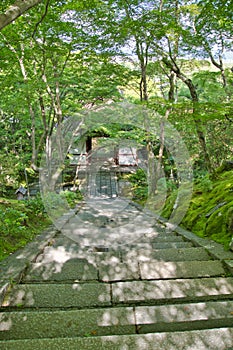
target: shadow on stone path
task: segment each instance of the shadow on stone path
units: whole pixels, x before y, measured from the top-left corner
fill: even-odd
[[[26,247],[1,263],[1,304],[0,347],[5,350],[38,349],[118,349],[123,350],[192,349],[233,349],[233,253],[227,252],[218,244],[197,237],[191,233],[180,228],[171,227],[164,221],[130,203],[117,198],[99,199],[95,198],[87,201],[76,211],[72,211],[59,220],[62,227],[59,231],[52,227]]]

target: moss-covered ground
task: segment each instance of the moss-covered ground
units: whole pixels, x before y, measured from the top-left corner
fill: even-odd
[[[207,237],[219,243],[223,244],[226,248],[228,247],[233,235],[233,169],[232,171],[218,172],[216,180],[211,180],[208,175],[197,180],[194,185],[193,193],[189,208],[181,223],[181,226],[191,231],[201,237]],[[170,214],[171,214],[176,197],[176,192],[174,191],[167,199],[166,204],[162,213],[162,216],[169,218]]]
[[[0,260],[4,259],[4,258],[18,249],[24,247],[28,242],[32,241],[35,236],[40,233],[51,223],[48,217],[44,211],[44,209],[40,199],[36,198],[28,201],[21,201],[10,199],[0,198]]]

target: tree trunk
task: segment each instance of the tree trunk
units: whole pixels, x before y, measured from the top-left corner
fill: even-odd
[[[149,47],[147,43],[145,48],[143,48],[143,43],[139,41],[139,40],[135,35],[136,47],[136,51],[138,59],[140,63],[140,70],[141,75],[140,86],[140,100],[143,101],[148,101],[148,97],[147,80],[147,73],[148,55],[148,51]]]
[[[29,103],[29,107],[31,119],[31,138],[32,150],[31,165],[32,169],[36,171],[38,170],[37,163],[37,157],[38,155],[36,145],[36,127],[35,114],[31,104],[28,102]]]
[[[165,121],[168,120],[169,115],[171,111],[171,108],[168,108],[166,111],[164,119],[160,123],[160,146],[158,154],[158,159],[156,173],[156,177],[157,179],[161,178],[162,172],[163,155],[165,146]],[[174,102],[175,100],[175,74],[172,70],[168,76],[167,74],[169,81],[169,86],[168,99],[170,102]]]
[[[147,146],[148,164],[147,174],[148,190],[148,200],[152,202],[153,203],[154,198],[156,194],[157,188],[157,179],[156,175],[155,158],[153,150],[152,143],[149,141],[147,141]]]
[[[210,159],[206,144],[205,136],[202,123],[198,116],[198,104],[199,100],[197,92],[195,87],[191,79],[188,78],[182,73],[174,60],[171,62],[166,58],[168,57],[163,57],[162,61],[163,61],[165,65],[171,69],[176,75],[177,77],[185,83],[189,90],[192,99],[193,105],[193,116],[197,134],[201,148],[202,150],[206,168],[210,173],[214,173]]]
[[[160,123],[160,146],[158,155],[158,159],[156,173],[156,175],[157,181],[160,177],[161,179],[162,170],[162,166],[163,156],[165,145],[165,122],[168,118],[171,110],[170,108],[166,110],[166,113],[164,119],[166,120],[162,120]]]
[[[31,100],[29,92],[28,79],[27,71],[24,62],[24,47],[22,43],[20,46],[21,50],[21,54],[20,56],[12,45],[7,43],[7,44],[9,48],[15,55],[19,63],[20,68],[23,79],[26,86],[26,92],[25,92],[29,113],[31,120],[31,131],[30,136],[32,148],[31,166],[33,170],[38,170],[36,163],[37,163],[37,159],[36,140],[36,129],[35,114]]]
[[[174,72],[171,71],[170,75],[169,76],[169,87],[168,100],[172,102],[176,101],[175,100],[175,76]]]
[[[209,49],[208,44],[206,44],[206,49],[209,55],[211,61],[214,66],[220,70],[222,79],[223,88],[226,88],[227,84],[225,73],[224,67],[223,64],[222,56],[220,54],[219,57],[219,63],[216,61],[212,53],[210,47]]]
[[[146,66],[144,62],[141,62],[141,76],[140,89],[140,93],[141,101],[148,101],[148,94],[147,83],[147,79]]]
[[[6,10],[5,13],[0,14],[0,30],[7,26],[8,25],[15,20],[24,13],[31,8],[37,5],[43,1],[41,0],[18,0]]]

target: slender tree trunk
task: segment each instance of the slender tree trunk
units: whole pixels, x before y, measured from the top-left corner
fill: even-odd
[[[225,77],[225,72],[223,64],[222,56],[220,54],[219,57],[219,62],[215,59],[207,43],[205,43],[205,47],[207,52],[209,55],[211,61],[214,66],[220,70],[221,74],[223,88],[226,88],[227,84],[226,75]]]
[[[157,162],[156,177],[157,179],[161,178],[162,172],[163,157],[165,145],[165,123],[168,119],[169,115],[171,111],[171,108],[168,108],[166,111],[164,119],[160,123],[160,147],[159,149]],[[169,77],[168,75],[169,81],[169,86],[170,86],[168,94],[168,99],[170,102],[174,102],[175,100],[175,76],[174,72],[171,71]]]
[[[157,179],[156,175],[155,158],[153,150],[152,144],[149,140],[149,142],[147,142],[147,146],[148,164],[148,169],[147,173],[148,181],[148,199],[153,202],[154,198],[156,194],[157,188]]]
[[[157,179],[161,178],[162,172],[163,157],[165,145],[165,123],[169,116],[171,110],[170,108],[166,110],[166,113],[164,118],[165,119],[160,122],[160,146],[158,154],[157,164],[156,173],[156,177]]]
[[[165,123],[168,118],[172,108],[168,108],[166,111],[164,119],[160,122],[160,147],[159,149],[157,161],[156,176],[157,179],[161,178],[162,172],[163,157],[165,145]],[[169,80],[169,86],[168,99],[171,103],[175,101],[175,79],[176,75],[172,70],[169,75],[167,73],[167,76]]]
[[[31,120],[31,131],[30,136],[32,148],[31,165],[32,169],[37,171],[38,170],[37,163],[37,159],[36,140],[36,123],[35,118],[36,120],[35,114],[29,93],[30,92],[26,91],[26,98],[28,106],[29,113]],[[22,74],[24,79],[24,84],[28,85],[28,82],[27,74],[26,69],[24,65],[24,61],[23,59],[24,57],[22,53],[22,57],[19,58],[19,61],[21,69]],[[28,86],[27,87],[28,90]]]
[[[29,105],[31,120],[31,126],[32,124],[31,133],[31,140],[32,148],[31,165],[32,169],[37,171],[38,170],[37,163],[37,157],[38,155],[36,145],[36,127],[35,114],[33,109],[31,105],[31,104]]]
[[[26,87],[26,94],[25,92],[28,109],[31,120],[31,129],[30,136],[32,149],[31,164],[32,169],[37,170],[38,170],[36,163],[37,163],[37,159],[36,140],[36,127],[35,114],[31,100],[29,92],[28,79],[27,71],[24,62],[24,47],[22,43],[20,47],[21,49],[21,53],[20,57],[19,55],[13,46],[9,44],[7,44],[10,50],[15,54],[20,66],[21,73],[23,77],[24,83]]]
[[[143,61],[141,64],[141,74],[140,91],[141,101],[148,101],[148,96],[147,79],[146,66]]]
[[[143,101],[148,101],[148,97],[147,78],[147,73],[148,55],[148,51],[149,47],[147,43],[145,48],[143,48],[143,45],[135,35],[136,47],[136,51],[138,59],[140,63],[140,72],[141,76],[140,85],[140,100]]]
[[[153,203],[156,194],[157,188],[157,178],[156,173],[155,156],[153,150],[153,146],[151,140],[150,122],[146,116],[145,124],[146,126],[147,140],[147,144],[148,166],[147,171],[148,193],[148,202]],[[136,50],[138,58],[140,62],[141,75],[140,88],[140,98],[143,103],[143,101],[147,102],[148,100],[147,74],[148,54],[149,44],[147,44],[143,50],[143,46],[141,42],[139,42],[137,37],[135,37],[136,43]]]
[[[199,141],[199,143],[201,147],[206,168],[210,173],[214,173],[214,170],[211,163],[209,154],[207,148],[205,136],[202,123],[198,116],[198,103],[199,101],[197,92],[195,87],[191,79],[187,78],[180,70],[180,69],[177,65],[174,60],[171,62],[165,57],[163,57],[162,62],[163,60],[164,64],[174,72],[178,78],[184,82],[188,88],[192,99],[193,105],[193,116],[197,134]]]
[[[169,85],[168,100],[172,102],[176,101],[175,100],[175,73],[171,71],[169,77]]]

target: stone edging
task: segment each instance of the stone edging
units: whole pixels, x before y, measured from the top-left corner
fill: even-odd
[[[29,264],[35,261],[38,255],[44,251],[45,247],[49,245],[53,239],[62,228],[77,212],[81,208],[82,204],[77,208],[72,209],[56,221],[54,225],[50,225],[47,229],[37,236],[33,241],[29,243],[23,248],[17,251],[11,255],[7,257],[0,262],[0,306],[4,298],[6,292],[12,283],[17,283],[21,280],[25,270],[28,268]]]
[[[179,226],[171,224],[168,220],[160,216],[155,214],[148,209],[146,209],[139,204],[132,202],[132,206],[133,205],[141,211],[150,216],[154,216],[158,221],[166,226],[166,228],[181,235],[187,240],[191,242],[198,247],[202,247],[215,259],[222,261],[226,268],[233,274],[233,252],[224,249],[223,245],[213,241],[199,237],[190,231],[184,229]]]

